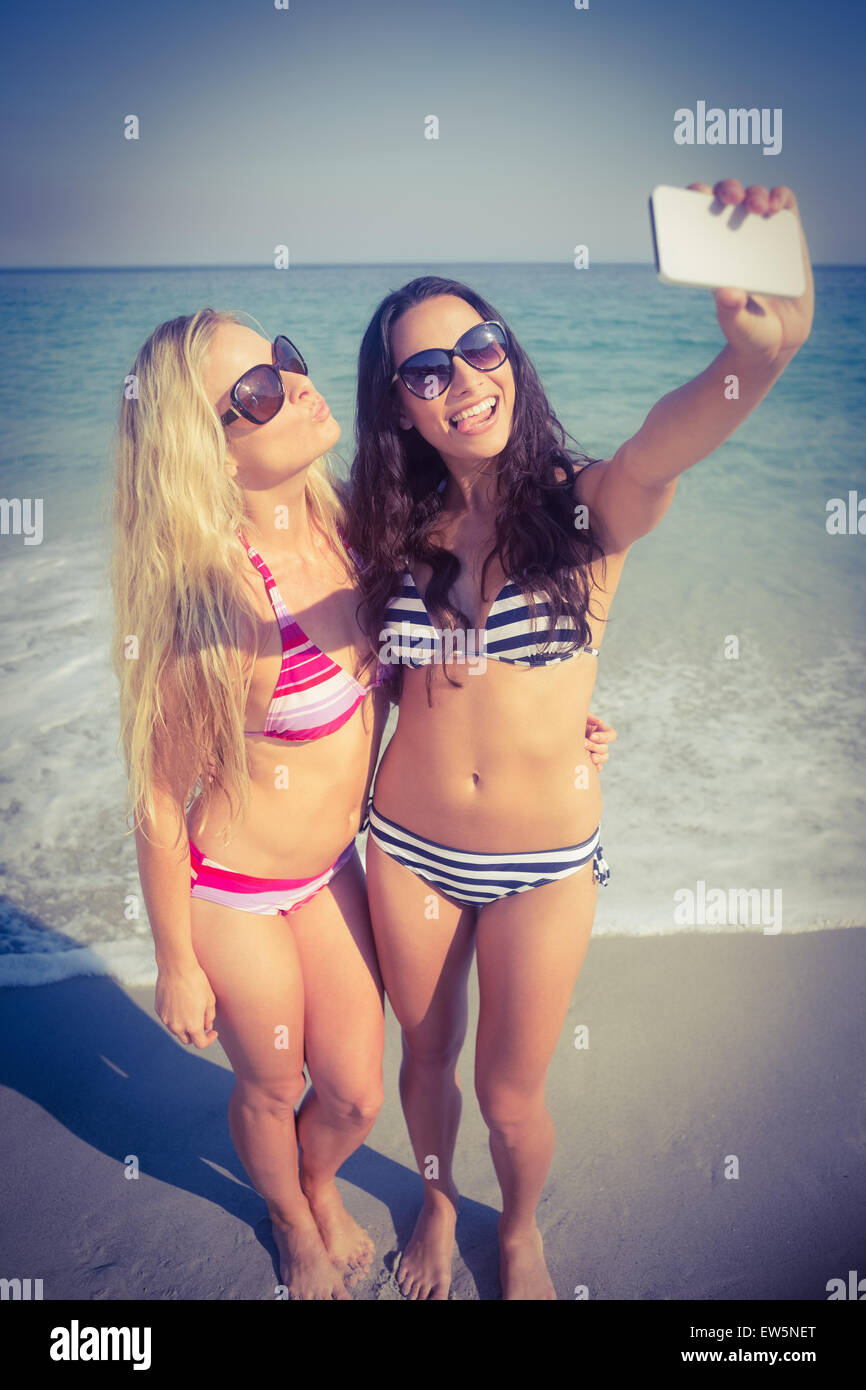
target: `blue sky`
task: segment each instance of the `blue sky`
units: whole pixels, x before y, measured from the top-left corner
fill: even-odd
[[[130,6],[108,3],[13,9],[4,21],[4,87],[0,101],[5,208],[0,216],[0,266],[272,264],[274,245],[286,243],[294,263],[569,261],[576,243],[587,243],[594,262],[650,260],[646,198],[653,185],[738,176],[744,183],[789,184],[797,193],[814,261],[830,263],[866,262],[866,193],[863,178],[863,16],[854,0],[818,4],[797,0],[591,0],[588,11],[576,11],[572,0],[436,0],[294,0],[281,12],[268,0],[159,0]],[[754,147],[676,146],[673,111],[700,101],[711,105],[783,108],[783,148],[775,158]],[[123,140],[123,118],[133,112],[142,122],[139,141]],[[424,139],[424,117],[439,119],[439,140]]]

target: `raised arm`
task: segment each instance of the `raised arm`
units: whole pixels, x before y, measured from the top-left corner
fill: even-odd
[[[726,441],[766,395],[810,333],[813,313],[814,293],[808,248],[800,225],[806,289],[798,299],[780,299],[729,288],[713,290],[718,320],[727,341],[725,347],[701,374],[658,400],[635,435],[624,443],[612,458],[581,471],[575,486],[575,499],[587,505],[608,553],[624,550],[659,523],[671,503],[679,476]],[[713,187],[695,183],[688,187],[715,195],[724,203],[745,202],[750,213],[763,216],[789,208],[800,220],[795,194],[784,185],[771,190],[755,185],[744,191],[738,180],[726,179]],[[731,390],[731,377],[737,377],[736,394]]]

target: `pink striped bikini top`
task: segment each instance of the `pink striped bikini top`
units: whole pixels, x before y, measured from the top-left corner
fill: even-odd
[[[264,730],[243,732],[249,735],[261,734],[292,741],[313,741],[333,733],[349,720],[368,692],[381,685],[383,673],[380,666],[375,682],[365,687],[318,648],[306,635],[290,613],[264,560],[239,531],[240,537],[251,561],[261,574],[280,629],[283,653],[281,668],[266,717]]]

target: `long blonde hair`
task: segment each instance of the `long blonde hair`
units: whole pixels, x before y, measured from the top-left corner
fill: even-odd
[[[115,445],[114,544],[111,572],[115,611],[112,657],[120,686],[120,738],[128,775],[127,810],[136,828],[155,815],[154,793],[158,783],[183,790],[184,808],[198,791],[204,813],[217,787],[228,795],[232,821],[249,807],[249,777],[242,720],[253,665],[241,655],[253,649],[260,625],[240,567],[249,563],[236,532],[247,525],[243,492],[227,470],[227,443],[219,416],[205,392],[201,373],[216,329],[222,324],[243,322],[235,312],[207,309],[160,324],[140,349],[124,386]],[[305,497],[310,514],[350,573],[355,573],[337,527],[343,516],[338,483],[325,457],[313,461],[306,474]]]

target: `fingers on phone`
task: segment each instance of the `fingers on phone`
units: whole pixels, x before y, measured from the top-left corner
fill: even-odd
[[[714,194],[724,204],[743,202],[746,195],[741,182],[735,178],[728,178],[717,181],[712,190]]]
[[[796,210],[796,199],[791,189],[786,186],[776,186],[769,193],[770,211],[773,212],[786,208]]]
[[[759,185],[751,185],[746,189],[745,199],[748,210],[760,215],[766,214],[769,209],[769,193],[765,186]]]
[[[763,215],[772,214],[785,208],[796,210],[796,202],[792,189],[783,185],[776,186],[769,191],[764,185],[752,185],[744,189],[740,181],[734,178],[727,178],[716,182],[712,187],[702,181],[687,185],[688,190],[712,194],[723,204],[746,202],[748,210]]]

